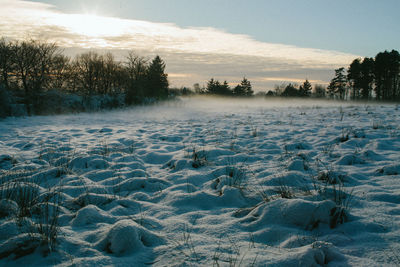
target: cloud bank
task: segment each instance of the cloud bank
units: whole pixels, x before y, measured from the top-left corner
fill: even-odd
[[[303,48],[289,45],[260,42],[246,35],[233,34],[214,28],[183,28],[173,24],[160,23],[84,14],[67,14],[56,10],[54,6],[48,4],[15,0],[0,0],[0,35],[12,39],[37,38],[56,42],[60,46],[76,52],[86,49],[114,50],[122,54],[127,50],[133,50],[142,55],[152,56],[159,53],[165,59],[172,84],[177,86],[184,85],[189,86],[195,82],[204,83],[208,78],[226,79],[232,82],[238,82],[244,75],[250,79],[256,89],[267,90],[284,81],[298,82],[307,78],[318,83],[324,83],[329,80],[334,68],[347,65],[357,56],[340,52],[317,49]]]

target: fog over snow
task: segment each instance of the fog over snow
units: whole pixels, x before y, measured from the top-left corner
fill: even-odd
[[[0,199],[0,265],[9,266],[212,266],[396,266],[400,264],[400,204],[399,200],[400,152],[399,106],[391,104],[352,103],[313,101],[224,100],[213,98],[183,98],[158,105],[95,113],[4,119],[0,121],[0,194],[12,200]],[[59,231],[54,251],[44,257],[45,248],[35,249],[44,239],[43,230],[53,215],[57,215],[56,227]],[[35,197],[35,202],[21,202],[20,194],[12,190],[15,183]],[[21,215],[21,206],[29,207],[29,216]],[[42,209],[52,203],[59,209]]]

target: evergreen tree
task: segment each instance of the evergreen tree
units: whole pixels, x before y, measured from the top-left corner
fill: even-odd
[[[218,94],[223,95],[231,95],[232,93],[231,89],[227,81],[225,80],[223,84],[218,88]]]
[[[350,65],[348,69],[347,78],[352,89],[352,99],[356,99],[359,98],[361,88],[362,80],[362,68],[361,59],[357,58]]]
[[[215,78],[211,78],[207,83],[206,92],[208,94],[216,94],[218,93],[218,89],[217,89],[220,85],[219,81],[215,80],[213,79]]]
[[[251,83],[248,79],[244,77],[241,82],[240,85],[243,89],[244,93],[244,96],[253,96],[254,92],[252,89]]]
[[[373,87],[374,77],[374,59],[372,58],[364,58],[364,59],[361,65],[361,81],[360,85],[361,89],[361,97],[364,99],[369,99],[371,96],[372,91]]]
[[[236,96],[243,96],[245,95],[245,91],[243,87],[239,84],[238,85],[234,87],[233,91],[233,95]]]
[[[376,98],[382,100],[392,100],[400,98],[399,78],[400,66],[400,55],[397,51],[393,50],[390,52],[385,51],[382,53],[378,53],[375,58],[375,69],[374,73],[375,77],[375,86]]]
[[[304,97],[310,97],[311,95],[312,90],[312,86],[310,82],[309,82],[307,78],[306,80],[299,88],[299,96]]]
[[[211,78],[209,82],[208,80],[206,91],[207,94],[222,95],[230,95],[232,94],[232,90],[231,90],[229,85],[227,81],[225,81],[221,84],[218,80],[214,80],[214,78]]]
[[[331,81],[328,87],[327,88],[328,93],[330,97],[334,97],[336,94],[339,98],[340,99],[344,99],[346,94],[346,81],[347,81],[346,77],[344,73],[344,69],[343,67],[341,68],[335,69],[335,76]]]
[[[326,90],[326,94],[327,94],[329,98],[334,98],[336,94],[336,90],[334,81],[332,79],[328,86]]]
[[[289,83],[285,88],[281,95],[281,96],[288,97],[298,97],[299,95],[299,91],[293,84]]]
[[[148,67],[147,78],[147,85],[145,89],[145,96],[157,98],[166,98],[168,95],[168,88],[169,84],[168,80],[168,76],[165,72],[165,64],[163,60],[157,55],[152,61]]]

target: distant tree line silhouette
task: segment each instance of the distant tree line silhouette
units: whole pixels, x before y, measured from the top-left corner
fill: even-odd
[[[280,85],[275,85],[274,91],[270,90],[264,95],[267,97],[275,96],[284,97],[289,97],[304,98],[309,97],[320,98],[324,98],[326,95],[326,87],[320,84],[315,84],[314,89],[313,91],[313,88],[310,82],[309,82],[307,78],[301,85],[297,85],[296,83],[290,83],[286,84],[284,83]]]
[[[230,86],[226,80],[222,83],[212,78],[207,82],[207,86],[201,89],[198,83],[194,84],[194,89],[195,93],[200,94],[217,95],[226,96],[249,97],[253,96],[254,94],[251,83],[245,76],[239,84],[232,88]]]
[[[165,63],[158,55],[151,61],[130,52],[123,62],[116,61],[113,55],[109,53],[102,55],[95,52],[89,52],[78,55],[72,59],[62,54],[61,50],[53,43],[41,42],[36,40],[20,41],[10,41],[0,38],[0,115],[7,116],[10,112],[10,104],[13,100],[25,106],[27,114],[39,114],[48,109],[47,98],[56,97],[52,90],[56,89],[64,94],[80,96],[83,102],[89,101],[95,96],[108,96],[109,101],[106,107],[114,107],[122,105],[129,105],[139,103],[149,99],[165,99],[168,95],[168,76],[165,72]]]

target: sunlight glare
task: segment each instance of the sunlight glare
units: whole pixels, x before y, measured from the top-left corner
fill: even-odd
[[[92,14],[59,14],[56,16],[54,16],[50,19],[55,25],[67,28],[71,32],[75,33],[89,37],[108,37],[119,36],[127,32],[129,27],[129,23],[122,19],[115,18],[109,17],[105,17]]]

